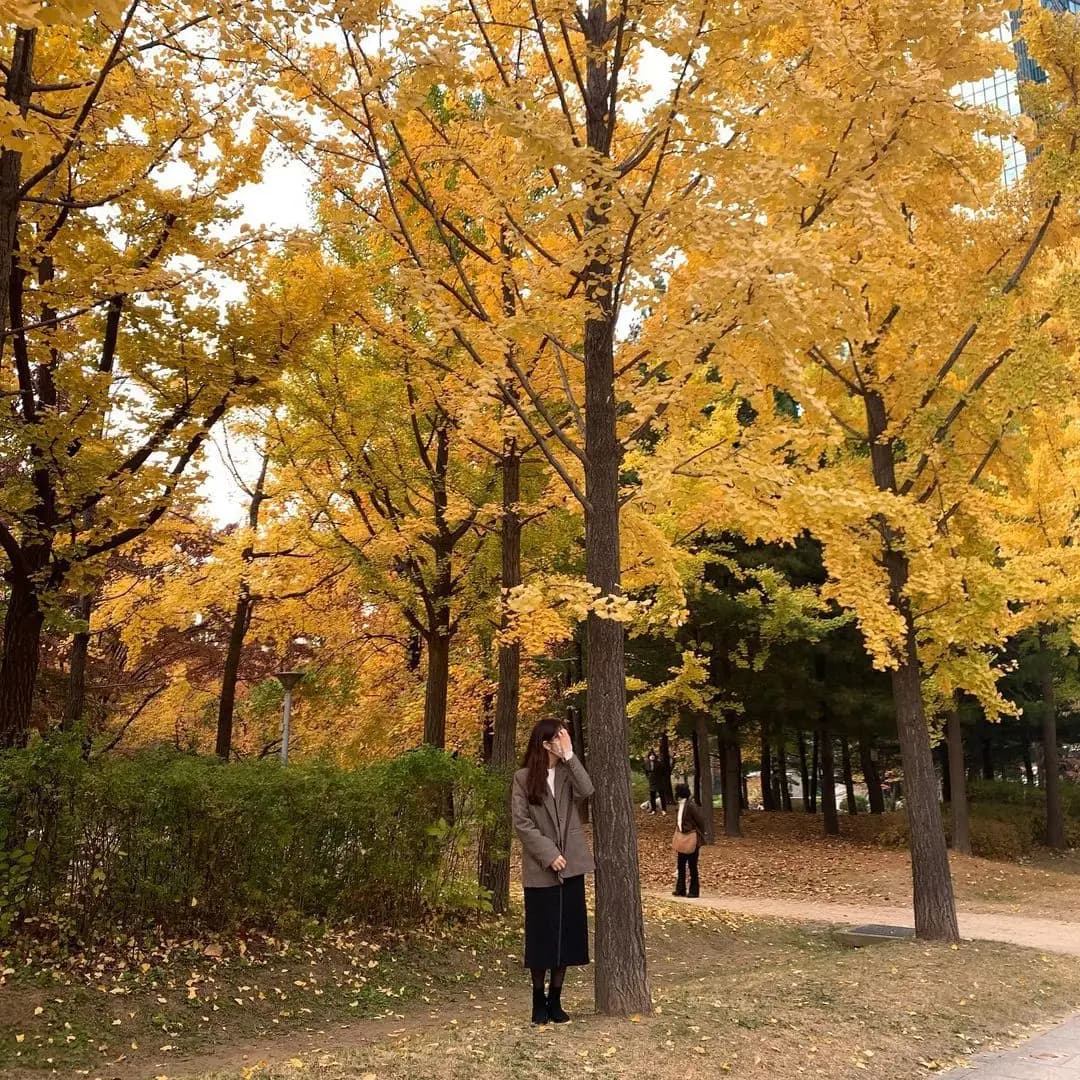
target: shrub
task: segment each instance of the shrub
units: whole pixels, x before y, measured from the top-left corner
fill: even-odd
[[[1034,843],[1029,821],[1005,820],[972,814],[969,824],[972,853],[979,857],[1013,862],[1030,852]],[[877,816],[876,843],[884,847],[902,848],[909,846],[910,834],[907,816],[902,812]],[[951,840],[951,817],[946,806],[944,813],[944,825],[947,838]],[[875,820],[868,816],[867,821]]]
[[[503,810],[505,782],[476,766],[431,749],[354,771],[319,763],[281,766],[276,762],[226,763],[193,755],[158,751],[85,763],[71,741],[41,741],[28,749],[0,754],[0,932],[20,924],[84,939],[114,933],[223,931],[248,926],[287,928],[300,920],[353,918],[378,925],[416,920],[433,911],[483,907],[484,898],[476,880],[474,852],[478,830],[495,822]]]

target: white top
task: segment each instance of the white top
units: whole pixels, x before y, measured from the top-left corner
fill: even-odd
[[[549,767],[547,774],[547,784],[553,799],[555,795],[555,767]],[[573,754],[572,749],[563,760],[567,762],[572,759]]]
[[[679,801],[679,806],[677,818],[677,827],[680,832],[683,830],[683,817],[687,800],[684,798]]]

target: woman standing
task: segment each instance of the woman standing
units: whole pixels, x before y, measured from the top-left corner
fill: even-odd
[[[522,872],[525,900],[525,965],[531,970],[533,994],[532,1023],[563,1023],[570,1019],[561,1006],[561,994],[566,967],[589,964],[588,933],[584,876],[596,868],[585,839],[575,800],[590,797],[594,788],[582,764],[574,755],[568,729],[557,719],[543,719],[533,729],[521,769],[515,774],[512,792],[512,823],[523,848]],[[545,979],[550,970],[550,982],[545,993]]]
[[[702,812],[690,796],[690,790],[688,784],[680,783],[675,790],[678,807],[676,818],[676,829],[672,845],[677,855],[677,883],[673,896],[695,898],[699,896],[699,877],[698,870],[699,848],[705,841],[705,821]],[[687,870],[689,870],[689,891],[687,891]]]

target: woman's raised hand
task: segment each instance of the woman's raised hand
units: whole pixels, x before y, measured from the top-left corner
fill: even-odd
[[[561,760],[566,760],[572,753],[572,741],[569,731],[565,728],[561,728],[552,742],[552,746],[553,750]]]

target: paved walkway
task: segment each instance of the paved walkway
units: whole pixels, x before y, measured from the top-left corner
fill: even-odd
[[[705,894],[698,900],[682,902],[697,904],[716,910],[767,918],[846,925],[877,924],[914,926],[910,908],[806,902],[758,897]],[[1005,914],[985,914],[961,912],[958,917],[961,934],[963,938],[1005,942],[1058,954],[1080,956],[1080,924]],[[670,894],[651,890],[649,895],[657,899],[670,898]],[[1080,1080],[1080,1066],[1073,1075]]]
[[[944,1075],[952,1076],[957,1080],[1076,1080],[1080,1075],[1080,1017],[1076,1017],[1024,1043],[1018,1048],[976,1056],[972,1060],[970,1068],[953,1070]]]

